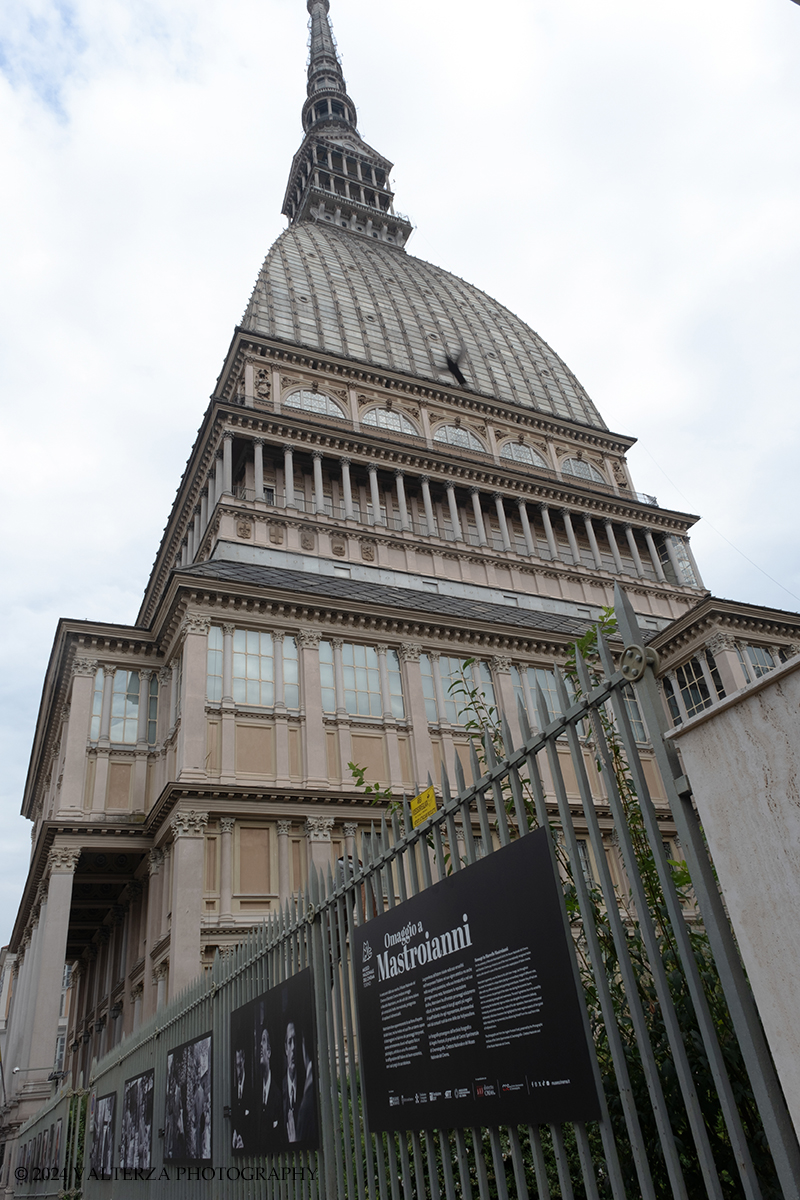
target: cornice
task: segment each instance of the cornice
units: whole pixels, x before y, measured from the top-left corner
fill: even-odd
[[[800,635],[800,614],[791,613],[707,596],[691,609],[653,637],[649,643],[661,656],[663,668],[667,669],[682,658],[686,649],[704,645],[706,640],[719,630],[741,636],[747,634],[769,646],[776,639],[797,640]]]

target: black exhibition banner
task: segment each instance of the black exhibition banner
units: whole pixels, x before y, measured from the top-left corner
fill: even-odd
[[[601,1117],[587,1039],[561,911],[560,887],[551,862],[546,830],[539,829],[458,872],[356,929],[355,960],[362,1064],[369,1124],[372,1132],[592,1120]]]

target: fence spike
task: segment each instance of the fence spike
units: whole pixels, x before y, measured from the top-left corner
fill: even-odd
[[[538,680],[536,680],[534,690],[534,699],[536,706],[539,726],[543,731],[550,723],[550,718],[545,698]]]
[[[592,689],[592,685],[588,665],[576,642],[575,647],[575,654],[576,670],[580,687],[584,695],[588,696]]]
[[[614,595],[614,606],[615,614],[620,633],[624,644],[628,645],[632,644],[641,645],[643,640],[643,634],[638,624],[637,618],[627,593],[619,584],[615,582]]]
[[[470,763],[473,775],[473,783],[477,783],[482,778],[483,772],[478,758],[474,739],[470,739],[469,745],[470,757]]]
[[[507,757],[511,755],[515,748],[514,741],[509,723],[504,713],[501,713],[500,721],[501,723],[501,731],[503,739],[505,756]]]
[[[522,734],[523,741],[528,741],[532,735],[527,712],[522,698],[518,697],[517,699],[518,717]]]
[[[442,787],[443,803],[446,804],[450,801],[451,795],[449,779],[444,761],[441,762],[441,777]]]
[[[456,754],[455,763],[455,769],[457,789],[459,794],[463,794],[466,789],[466,784],[462,765],[458,754]]]
[[[388,848],[389,844],[388,826],[387,825],[385,812],[381,816],[381,842],[384,848]],[[405,800],[405,793],[404,795],[404,802]]]
[[[482,739],[487,761],[487,765],[490,770],[497,766],[498,761],[490,731],[486,730]]]
[[[554,671],[556,687],[556,693],[563,713],[572,706],[573,702],[569,695],[566,685],[565,677],[557,666]]]

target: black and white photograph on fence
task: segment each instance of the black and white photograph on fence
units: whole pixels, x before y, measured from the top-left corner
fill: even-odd
[[[121,1167],[128,1169],[151,1168],[153,1111],[154,1073],[152,1069],[125,1082],[123,1090],[121,1143]]]
[[[165,1110],[164,1161],[180,1163],[207,1162],[211,1161],[211,1057],[212,1037],[210,1032],[192,1041],[184,1043],[168,1053]]]
[[[114,1165],[114,1143],[116,1092],[97,1098],[94,1108],[93,1131],[90,1158],[90,1168],[96,1176],[111,1177]]]
[[[52,1150],[52,1160],[51,1165],[54,1170],[60,1169],[60,1162],[61,1146],[63,1126],[63,1119],[59,1118],[55,1123]]]
[[[373,1132],[527,1123],[538,1124],[594,1120],[600,1115],[586,1033],[560,905],[559,884],[551,864],[547,830],[540,829],[473,864],[356,929],[355,955],[361,1049],[369,1123]]]
[[[231,1018],[231,1094],[230,1147],[234,1153],[266,1155],[292,1149],[318,1149],[317,1068],[312,971],[309,967],[233,1012]]]

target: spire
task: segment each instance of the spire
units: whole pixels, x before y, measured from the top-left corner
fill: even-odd
[[[282,210],[292,225],[304,221],[326,222],[359,235],[402,247],[412,231],[411,221],[394,210],[389,178],[393,164],[367,145],[358,134],[356,109],[348,94],[329,19],[329,0],[307,0],[310,28],[307,97],[301,112],[305,136],[292,164]]]

